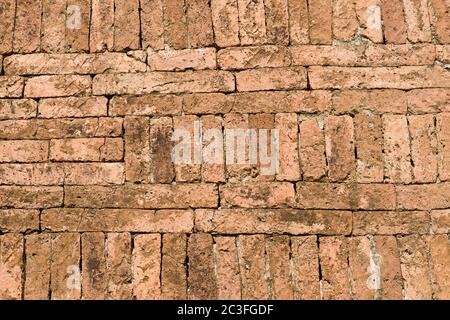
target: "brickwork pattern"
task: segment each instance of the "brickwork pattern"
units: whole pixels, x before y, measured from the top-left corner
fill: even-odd
[[[14,0],[0,0],[0,299],[450,299],[450,4],[449,0]],[[280,165],[278,173],[264,176],[262,164],[175,164],[172,159],[173,131],[180,127],[191,131],[199,120],[204,128],[218,129],[225,148],[224,131],[231,128],[280,129]],[[80,284],[70,282],[79,274]]]

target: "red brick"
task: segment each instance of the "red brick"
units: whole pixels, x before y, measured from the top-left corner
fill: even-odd
[[[88,52],[90,43],[89,38],[91,30],[90,28],[91,14],[91,1],[87,0],[67,0],[66,4],[67,10],[66,8],[65,38],[66,52]],[[70,28],[67,27],[67,22],[69,22]]]
[[[23,93],[24,85],[24,79],[20,77],[14,76],[0,76],[0,98],[18,98],[22,97]]]
[[[216,69],[216,50],[213,48],[202,48],[198,49],[172,50],[163,50],[155,52],[148,51],[148,63],[151,71],[177,71],[189,69],[199,70],[210,69]]]
[[[266,68],[242,71],[236,74],[237,91],[249,91],[272,90],[284,90],[305,89],[307,86],[307,77],[305,68],[297,67],[299,68],[288,68],[272,69]]]
[[[396,188],[398,205],[399,209],[414,210],[443,209],[450,207],[450,200],[448,196],[450,193],[450,184],[446,183],[440,183],[438,184],[432,184],[401,186],[401,185]]]
[[[324,134],[322,128],[321,128],[317,118],[311,118],[303,121],[302,120],[299,126],[299,131],[300,135],[299,138],[300,160],[303,177],[304,180],[319,180],[326,175],[325,142]]]
[[[42,13],[42,0],[17,0],[16,5],[16,17],[13,25],[14,27],[14,37],[13,48],[14,52],[25,53],[37,52],[40,48],[41,25]]]
[[[0,162],[42,162],[48,160],[48,154],[49,146],[48,141],[34,140],[5,140],[0,142]]]
[[[308,2],[309,24],[309,32],[310,40],[312,44],[331,44],[332,40],[332,14],[333,8],[331,0],[318,0],[314,1]]]
[[[377,114],[389,113],[400,114],[407,114],[407,99],[405,91],[386,89],[388,90],[350,90],[338,91],[333,94],[333,110],[338,114],[347,113],[357,114],[366,111]]]
[[[66,0],[43,0],[42,4],[41,41],[41,50],[44,52],[63,52],[65,48],[66,13]]]
[[[264,1],[266,21],[267,37],[267,42],[276,44],[289,45],[289,33],[288,0],[268,0]]]
[[[150,124],[150,182],[155,183],[170,183],[175,180],[175,170],[172,158],[173,142],[171,138],[173,131],[173,122],[171,118],[163,117],[161,118],[151,119]]]
[[[12,100],[6,99],[0,99],[0,120],[17,119],[27,119],[34,118],[37,113],[37,104],[34,100],[28,99],[16,99]]]
[[[292,279],[294,294],[294,299],[299,300],[319,300],[321,297],[319,279],[319,271],[318,248],[317,236],[308,236],[306,237],[291,237],[291,243]]]
[[[161,298],[160,270],[161,266],[161,235],[157,234],[147,234],[143,235],[139,235],[134,238],[134,250],[133,254],[134,258],[133,269],[133,289],[134,297],[139,300],[156,300]]]
[[[217,299],[224,300],[239,300],[241,297],[241,290],[238,257],[236,242],[236,237],[224,237],[220,236],[214,238],[215,244],[215,254],[217,267]]]
[[[148,118],[144,117],[125,117],[124,124],[125,133],[124,137],[125,145],[125,154],[124,158],[125,164],[126,181],[137,182],[148,182],[150,173],[150,148],[149,144],[150,132],[150,122]]]
[[[433,33],[438,39],[440,43],[450,43],[450,17],[448,13],[449,7],[448,3],[444,0],[432,0],[428,2],[429,8],[430,21],[432,26]]]
[[[0,300],[20,300],[22,295],[22,284],[24,276],[22,272],[23,266],[23,262],[22,260],[24,248],[24,242],[22,234],[11,234],[0,235],[0,251],[2,254],[0,258]]]
[[[450,265],[449,242],[448,235],[441,235],[431,236],[429,242],[432,278],[433,298],[440,300],[448,300],[450,297],[450,274],[448,268],[449,263]]]
[[[446,89],[418,89],[412,90],[407,92],[408,104],[408,112],[415,114],[427,113],[444,112],[450,112],[450,90]]]
[[[34,98],[61,97],[66,96],[83,95],[87,95],[91,93],[91,78],[87,76],[70,75],[64,76],[54,75],[56,76],[39,76],[31,78],[26,82],[24,94],[25,97]]]
[[[39,211],[35,210],[8,209],[7,209],[3,209],[5,210],[0,210],[0,230],[3,232],[20,232],[35,231],[39,230]]]
[[[90,36],[90,52],[96,52],[109,51],[113,49],[114,43],[114,0],[108,0],[104,1],[100,0],[93,0],[91,6]]]
[[[239,45],[239,25],[238,2],[237,0],[211,0],[212,21],[214,29],[215,43],[220,47],[225,47],[230,46]]]
[[[383,35],[381,15],[381,9],[378,0],[355,0],[355,8],[359,24],[360,32],[359,30],[361,36],[368,39],[373,42],[378,43],[383,43]]]
[[[265,12],[264,1],[260,0],[237,0],[238,4],[239,18],[239,32],[241,45],[261,44],[265,43],[267,39],[266,34],[266,29]]]
[[[305,0],[289,0],[288,3],[289,21],[289,25],[290,43],[296,45],[301,44],[305,44],[309,43],[309,25],[308,6],[308,2]]]
[[[185,234],[171,234],[169,233],[162,236],[162,259],[161,282],[162,298],[166,300],[174,300],[187,299],[187,285],[185,263],[187,254],[186,253],[186,243],[187,239]]]
[[[140,5],[141,11],[140,10],[141,27],[142,31],[141,32],[143,50],[149,47],[155,50],[162,49],[164,48],[164,32],[163,9],[163,4],[162,0],[140,0]]]
[[[410,211],[406,212],[386,211],[382,211],[368,212],[361,211],[353,213],[353,228],[352,233],[356,235],[375,234],[389,235],[404,234],[425,234],[429,232],[430,226],[430,217],[428,213],[424,211]]]
[[[288,49],[282,46],[267,45],[265,46],[237,47],[223,49],[218,52],[218,61],[220,68],[225,70],[236,69],[263,68],[270,67],[285,67],[290,65],[290,53]]]
[[[50,281],[51,273],[50,269],[51,261],[51,234],[32,234],[25,237],[25,256],[26,260],[25,271],[25,277],[23,293],[23,298],[26,300],[48,300],[50,297]]]
[[[8,53],[12,51],[13,45],[13,40],[14,22],[16,10],[16,0],[6,0],[2,2],[0,12],[0,53]]]
[[[183,2],[176,0],[163,0],[163,11],[165,31],[164,36],[165,40],[165,44],[174,49],[183,49],[187,48],[188,44],[188,36],[187,23],[185,14],[184,1]]]
[[[299,136],[297,115],[293,113],[287,114],[276,114],[275,118],[276,128],[280,129],[279,147],[280,159],[279,170],[277,174],[277,180],[282,181],[297,181],[301,179],[299,157],[298,142]]]
[[[403,0],[381,0],[381,8],[384,30],[384,37],[387,43],[402,44],[406,42],[406,29],[405,18],[403,8]]]
[[[271,298],[278,300],[293,300],[293,291],[291,277],[291,273],[290,256],[291,252],[290,245],[290,241],[289,237],[280,235],[281,236],[274,236],[266,239],[266,248],[269,264],[271,288]]]
[[[206,0],[186,0],[185,4],[186,6],[187,25],[188,31],[189,47],[193,47],[193,48],[210,46],[214,43],[214,35],[212,23],[212,18],[211,14],[210,1]]]
[[[107,235],[105,247],[106,257],[107,296],[108,300],[132,300],[132,274],[131,243],[132,239],[130,233],[111,233]]]
[[[450,113],[444,113],[437,115],[436,119],[438,146],[438,161],[439,179],[442,181],[446,181],[450,180]]]
[[[333,34],[335,39],[342,41],[349,41],[353,40],[357,32],[358,22],[356,18],[356,13],[354,5],[354,2],[350,2],[345,0],[338,0],[333,2]]]
[[[412,43],[421,42],[431,42],[431,30],[428,11],[427,1],[421,0],[403,0],[406,20],[408,38]]]
[[[0,179],[4,185],[63,185],[65,176],[64,173],[64,168],[61,164],[43,163],[37,164],[0,164]]]
[[[450,210],[435,210],[431,212],[431,221],[432,229],[434,233],[450,233]]]
[[[39,105],[38,117],[43,118],[53,118],[76,117],[94,117],[107,116],[107,99],[104,97],[71,97],[67,98],[59,98],[41,99]]]
[[[75,139],[51,140],[50,147],[50,159],[56,161],[120,161],[123,157],[123,140],[120,138],[94,138],[90,139]]]
[[[7,186],[0,186],[0,207],[9,207],[29,209],[37,209],[61,206],[63,199],[63,189],[60,187],[41,187]]]
[[[82,299],[89,300],[104,300],[106,297],[106,287],[107,283],[106,274],[105,238],[105,234],[101,232],[97,232],[93,233],[82,233],[81,238],[82,266]]]
[[[140,4],[139,0],[114,0],[114,51],[124,51],[132,49],[138,49],[140,45],[140,19],[139,12]]]

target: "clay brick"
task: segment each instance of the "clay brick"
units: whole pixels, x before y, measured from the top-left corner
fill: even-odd
[[[24,288],[23,297],[26,300],[46,300],[50,299],[50,280],[51,272],[50,268],[51,262],[51,234],[32,234],[25,237],[25,255],[26,259]]]
[[[221,113],[225,114],[230,112],[233,106],[235,101],[235,97],[231,95],[227,95],[220,93],[205,93],[201,94],[197,94],[185,95],[183,98],[183,111],[188,114],[214,114]]]
[[[404,7],[406,20],[408,38],[412,43],[421,42],[431,42],[431,30],[427,3],[429,2],[422,0],[403,0]]]
[[[109,51],[113,49],[114,43],[114,0],[93,0],[91,4],[91,10],[90,33],[90,39],[89,43],[91,52],[98,52]]]
[[[171,118],[163,117],[161,118],[151,119],[150,124],[150,175],[149,180],[153,183],[170,183],[175,180],[175,170],[172,158],[173,143],[172,139],[173,127],[173,122]]]
[[[450,184],[445,183],[436,184],[400,186],[396,188],[397,193],[398,209],[416,210],[443,209],[449,207],[450,201],[447,195],[450,193]]]
[[[149,165],[150,155],[149,142],[150,134],[149,136],[150,124],[149,119],[145,117],[125,117],[124,124],[125,133],[124,137],[125,145],[125,154],[124,158],[125,164],[126,181],[137,182],[148,182],[149,180],[150,169]]]
[[[202,48],[198,49],[172,50],[163,50],[155,52],[148,51],[148,63],[150,70],[157,71],[177,71],[189,69],[199,70],[210,69],[216,69],[216,50],[213,48]]]
[[[407,92],[408,104],[408,112],[415,114],[427,113],[444,112],[450,112],[450,90],[446,89],[418,89],[412,90]]]
[[[300,46],[294,46],[290,47],[290,52],[292,56],[292,65],[306,66],[317,65],[325,65],[348,66],[364,65],[365,62],[363,54],[366,48],[362,46],[355,47],[345,46],[315,45],[302,45]]]
[[[268,278],[267,278],[265,261],[266,259],[265,240],[263,235],[240,235],[238,238],[238,251],[241,280],[242,292],[242,299],[249,300],[255,300],[268,299],[270,295],[269,288]]]
[[[156,300],[161,298],[160,270],[161,266],[161,235],[157,234],[147,234],[143,235],[139,235],[134,238],[134,250],[133,254],[134,258],[133,269],[133,289],[134,297],[139,300]]]
[[[337,91],[334,93],[332,98],[333,102],[333,109],[337,114],[353,113],[351,114],[363,113],[364,111],[379,114],[389,113],[398,114],[406,114],[408,106],[407,103],[407,95],[404,91],[396,90],[386,89],[384,90],[349,90]]]
[[[13,51],[20,53],[29,53],[38,51],[40,49],[40,45],[42,6],[42,0],[17,0],[16,5],[16,16],[14,24],[14,32]]]
[[[39,211],[35,210],[8,209],[7,209],[3,209],[5,210],[0,210],[0,230],[3,232],[21,232],[34,231],[39,230]]]
[[[291,240],[292,282],[294,293],[294,299],[299,300],[319,300],[321,297],[319,279],[318,243],[317,240],[317,236],[307,236],[305,237],[292,237]]]
[[[155,184],[153,185],[135,185],[113,186],[85,186],[87,187],[71,186],[65,188],[65,202],[66,206],[72,206],[98,208],[143,208],[147,209],[156,208],[174,208],[203,207],[208,208],[217,206],[218,200],[217,188],[211,184],[193,184],[161,185]]]
[[[307,80],[306,69],[299,67],[295,68],[285,68],[273,69],[265,68],[242,71],[236,74],[237,91],[279,90],[305,89],[307,86]]]
[[[189,47],[194,47],[192,48],[211,46],[214,41],[214,35],[212,23],[212,18],[210,4],[210,0],[186,0],[185,3],[187,9],[186,10],[187,27],[188,31]]]
[[[280,157],[279,171],[277,173],[277,180],[282,181],[296,181],[301,180],[299,159],[298,140],[299,137],[297,115],[292,113],[287,114],[276,114],[275,119],[276,126],[280,131],[279,149]]]
[[[269,43],[287,45],[289,44],[289,27],[288,23],[289,19],[288,4],[288,0],[268,0],[264,1],[266,21],[267,37],[267,42]]]
[[[332,14],[333,8],[331,0],[318,0],[314,1],[308,2],[309,24],[309,32],[310,40],[312,44],[331,44],[332,40]]]
[[[14,22],[16,11],[16,0],[6,0],[2,2],[0,12],[0,53],[8,53],[12,51],[13,45],[13,38]]]
[[[23,235],[11,233],[0,236],[0,251],[2,254],[0,258],[0,300],[20,300],[22,295],[22,284],[24,276],[22,272],[23,264],[22,260],[24,248],[24,244]]]
[[[374,245],[373,239],[364,236],[360,237],[353,237],[348,240],[348,248],[349,268],[351,271],[350,279],[351,287],[351,295],[358,300],[372,300],[379,299],[381,295],[381,285],[380,258],[373,249]]]
[[[42,0],[42,10],[41,33],[41,50],[44,52],[63,52],[65,48],[65,40],[66,18],[66,0]]]
[[[300,135],[299,138],[300,160],[303,178],[305,180],[319,180],[326,175],[325,142],[324,134],[316,118],[311,118],[303,121],[302,120],[299,126],[299,131]]]
[[[384,37],[387,43],[402,44],[406,42],[406,26],[402,0],[381,0],[381,10],[383,22],[384,30]]]
[[[281,236],[274,236],[266,239],[266,248],[269,264],[271,287],[271,298],[277,300],[293,300],[293,291],[291,277],[290,252],[291,254],[290,245],[290,240],[288,236],[279,235]]]
[[[97,232],[93,233],[82,233],[81,238],[82,266],[82,299],[87,300],[104,300],[106,297],[106,287],[107,283],[106,274],[105,238],[105,234],[101,232]]]
[[[0,98],[18,98],[22,97],[24,88],[24,79],[20,77],[14,76],[0,76]]]
[[[120,138],[95,138],[89,139],[82,138],[78,139],[50,140],[50,159],[56,161],[120,161],[123,157],[123,140]]]
[[[90,41],[89,37],[92,30],[90,29],[91,13],[91,1],[87,0],[67,0],[66,7],[65,38],[66,52],[89,52]]]
[[[57,98],[41,99],[39,103],[38,113],[38,117],[43,118],[88,117],[96,117],[107,116],[107,99],[104,97],[70,97],[66,98]]]
[[[106,255],[106,267],[107,289],[107,298],[111,300],[132,300],[132,278],[131,243],[132,239],[130,233],[109,233],[107,235],[105,247]]]
[[[265,9],[264,5],[264,1],[260,0],[237,0],[238,4],[239,20],[239,32],[241,45],[263,44],[267,41],[266,32]]]
[[[443,113],[436,116],[436,125],[438,144],[438,161],[439,179],[442,181],[446,181],[450,180],[450,113]]]
[[[155,50],[164,49],[164,30],[163,11],[163,7],[162,0],[141,0],[140,5],[141,33],[143,50],[149,47]]]
[[[368,212],[361,211],[353,213],[353,229],[352,233],[356,235],[375,234],[389,235],[404,234],[425,234],[429,232],[430,226],[430,218],[428,213],[424,211],[410,211],[406,212],[386,211],[382,211]]]
[[[4,99],[0,99],[0,120],[17,119],[27,119],[34,118],[37,113],[37,104],[34,100],[28,99],[16,99],[12,100]]]
[[[400,254],[401,268],[403,280],[403,293],[404,299],[409,300],[423,299],[427,300],[432,298],[431,275],[429,264],[429,251],[428,244],[424,236],[414,235],[409,235],[404,237],[399,237],[397,241],[399,248]]]
[[[217,267],[217,299],[222,300],[237,300],[241,298],[241,292],[240,277],[236,241],[236,237],[227,237],[219,236],[214,238],[215,246],[215,254]]]
[[[166,300],[174,300],[187,299],[187,285],[185,264],[186,258],[186,234],[164,234],[162,237],[162,259],[161,282],[162,298]]]
[[[63,190],[59,187],[40,187],[0,186],[0,207],[9,207],[29,209],[34,209],[54,207],[61,206],[63,199]]]
[[[97,75],[93,81],[93,91],[95,95],[134,94],[145,94],[157,92],[166,93],[201,92],[212,92],[216,91],[223,92],[230,92],[234,90],[235,85],[234,78],[230,73],[222,71],[198,71],[196,72],[174,73],[163,72],[132,74],[107,74]]]
[[[64,185],[100,185],[123,184],[125,180],[124,164],[120,163],[65,163],[64,168],[65,176]]]
[[[202,144],[204,148],[202,153],[203,161],[201,167],[202,180],[205,182],[225,182],[225,171],[223,147],[224,143],[222,130],[223,126],[223,118],[211,115],[201,116],[201,123],[203,132],[202,135]],[[219,150],[215,150],[214,145],[220,146]],[[216,159],[223,160],[219,163],[214,163]],[[209,129],[214,130],[209,133],[207,133]]]
[[[410,183],[412,179],[411,175],[410,140],[408,128],[407,119],[405,116],[397,115],[384,115],[382,118],[383,123],[384,141],[385,176],[387,181],[389,182]]]
[[[359,23],[360,32],[361,36],[366,38],[375,43],[383,43],[383,35],[381,15],[381,9],[378,0],[355,0],[355,8],[357,16]]]
[[[350,282],[348,271],[349,266],[348,265],[349,244],[347,238],[343,237],[319,237],[319,254],[320,266],[322,274],[322,298],[325,300],[347,300],[351,299]]]
[[[64,168],[61,164],[43,163],[37,164],[0,164],[0,181],[5,185],[61,185],[64,183]]]
[[[430,21],[432,26],[433,34],[436,36],[440,43],[450,43],[450,16],[448,15],[449,5],[443,0],[432,0],[428,2],[429,8]]]
[[[307,0],[289,0],[288,3],[289,21],[289,25],[290,43],[296,45],[301,44],[305,44],[309,43],[309,25],[308,4]]]
[[[349,1],[343,0],[338,0],[333,2],[333,34],[335,39],[342,41],[351,41],[355,36],[357,30],[358,24],[356,17],[356,13],[354,3]]]
[[[217,285],[215,271],[215,265],[213,253],[213,240],[211,234],[191,234],[188,240],[187,254],[189,259],[188,270],[188,296],[190,300],[212,300],[217,299]]]
[[[450,283],[449,285],[450,277],[448,266],[450,263],[449,246],[449,242],[448,235],[443,235],[431,236],[429,241],[430,257],[431,270],[432,274],[432,278],[433,298],[441,300],[448,300],[450,296]]]
[[[431,211],[431,221],[432,229],[434,233],[449,233],[450,229],[450,210],[433,210],[435,211]]]
[[[353,119],[349,116],[330,116],[325,119],[325,140],[328,169],[328,176],[331,181],[340,181],[349,178],[355,169],[354,137]]]
[[[69,75],[63,76],[56,75],[54,76],[39,76],[31,78],[26,82],[24,94],[25,97],[34,98],[61,97],[79,95],[89,95],[91,92],[91,85],[92,81],[90,77],[88,76]]]
[[[242,207],[247,208],[258,207],[262,208],[279,207],[285,207],[290,205],[294,199],[294,189],[292,183],[280,182],[276,182],[272,183],[268,182],[269,183],[257,183],[235,184],[225,185],[220,187],[221,203],[223,207]]]
[[[54,300],[79,300],[81,296],[81,283],[79,265],[80,267],[80,235],[75,233],[67,233],[63,234],[53,234],[51,240],[51,251],[50,274],[51,283],[50,281],[51,299]]]
[[[210,6],[211,4],[212,21],[214,30],[215,42],[219,47],[226,47],[230,46],[239,45],[239,23],[238,4],[237,0],[211,0]]]
[[[180,96],[172,95],[144,95],[140,96],[116,96],[111,99],[109,110],[109,114],[113,116],[124,116],[129,115],[142,116],[165,115],[172,115],[181,114],[182,106],[182,99]]]
[[[185,14],[184,1],[174,0],[163,0],[164,23],[165,29],[164,36],[165,40],[165,44],[171,48],[176,49],[183,49],[187,48],[188,44],[188,40],[187,19]]]
[[[330,211],[308,210],[304,211],[292,209],[265,210],[245,209],[222,209],[220,210],[196,210],[195,225],[195,229],[202,232],[212,232],[222,234],[250,234],[254,233],[277,234],[291,234],[296,235],[320,233],[329,235],[342,234],[349,234],[351,230],[351,212],[345,211]]]
[[[70,208],[66,209],[58,208],[43,211],[42,216],[42,228],[54,232],[98,232],[102,231],[109,232],[158,232],[162,233],[169,232],[190,232],[193,228],[193,214],[191,211],[177,210],[160,210],[156,211],[150,210],[124,209],[82,209]],[[172,223],[174,221],[178,222],[176,224]]]
[[[5,140],[0,142],[0,162],[42,162],[48,160],[48,154],[49,146],[48,141],[30,140]]]
[[[140,7],[139,0],[114,0],[114,51],[125,51],[139,48],[140,44],[140,22],[139,9]]]
[[[265,46],[236,47],[220,50],[217,57],[220,68],[225,70],[238,69],[277,67],[285,67],[290,65],[290,53],[288,49],[282,46],[267,45]]]
[[[384,178],[384,167],[382,149],[383,140],[382,133],[382,122],[380,116],[369,113],[360,113],[355,115],[354,119],[357,162],[356,166],[357,174],[357,181],[363,183],[378,182],[382,182]]]

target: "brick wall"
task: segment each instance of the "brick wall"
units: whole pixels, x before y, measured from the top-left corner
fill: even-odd
[[[91,0],[0,0],[0,299],[450,299],[449,245],[450,215],[450,8],[447,0]],[[279,168],[274,174],[266,174],[262,158],[253,163],[228,162],[226,131],[244,130],[279,129]],[[195,134],[196,123],[219,134],[223,163],[177,163],[171,155],[177,143],[172,135],[179,129]],[[208,145],[206,135],[200,135],[200,145]]]

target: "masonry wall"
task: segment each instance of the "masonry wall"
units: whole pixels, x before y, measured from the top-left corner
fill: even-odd
[[[450,217],[450,2],[443,0],[37,0],[0,0],[0,299],[450,299],[449,245]],[[226,131],[232,129],[279,129],[279,171],[267,176],[261,163],[234,164],[226,161]],[[205,129],[218,129],[224,150],[223,163],[174,164],[172,135],[178,128],[193,132],[197,122]]]

